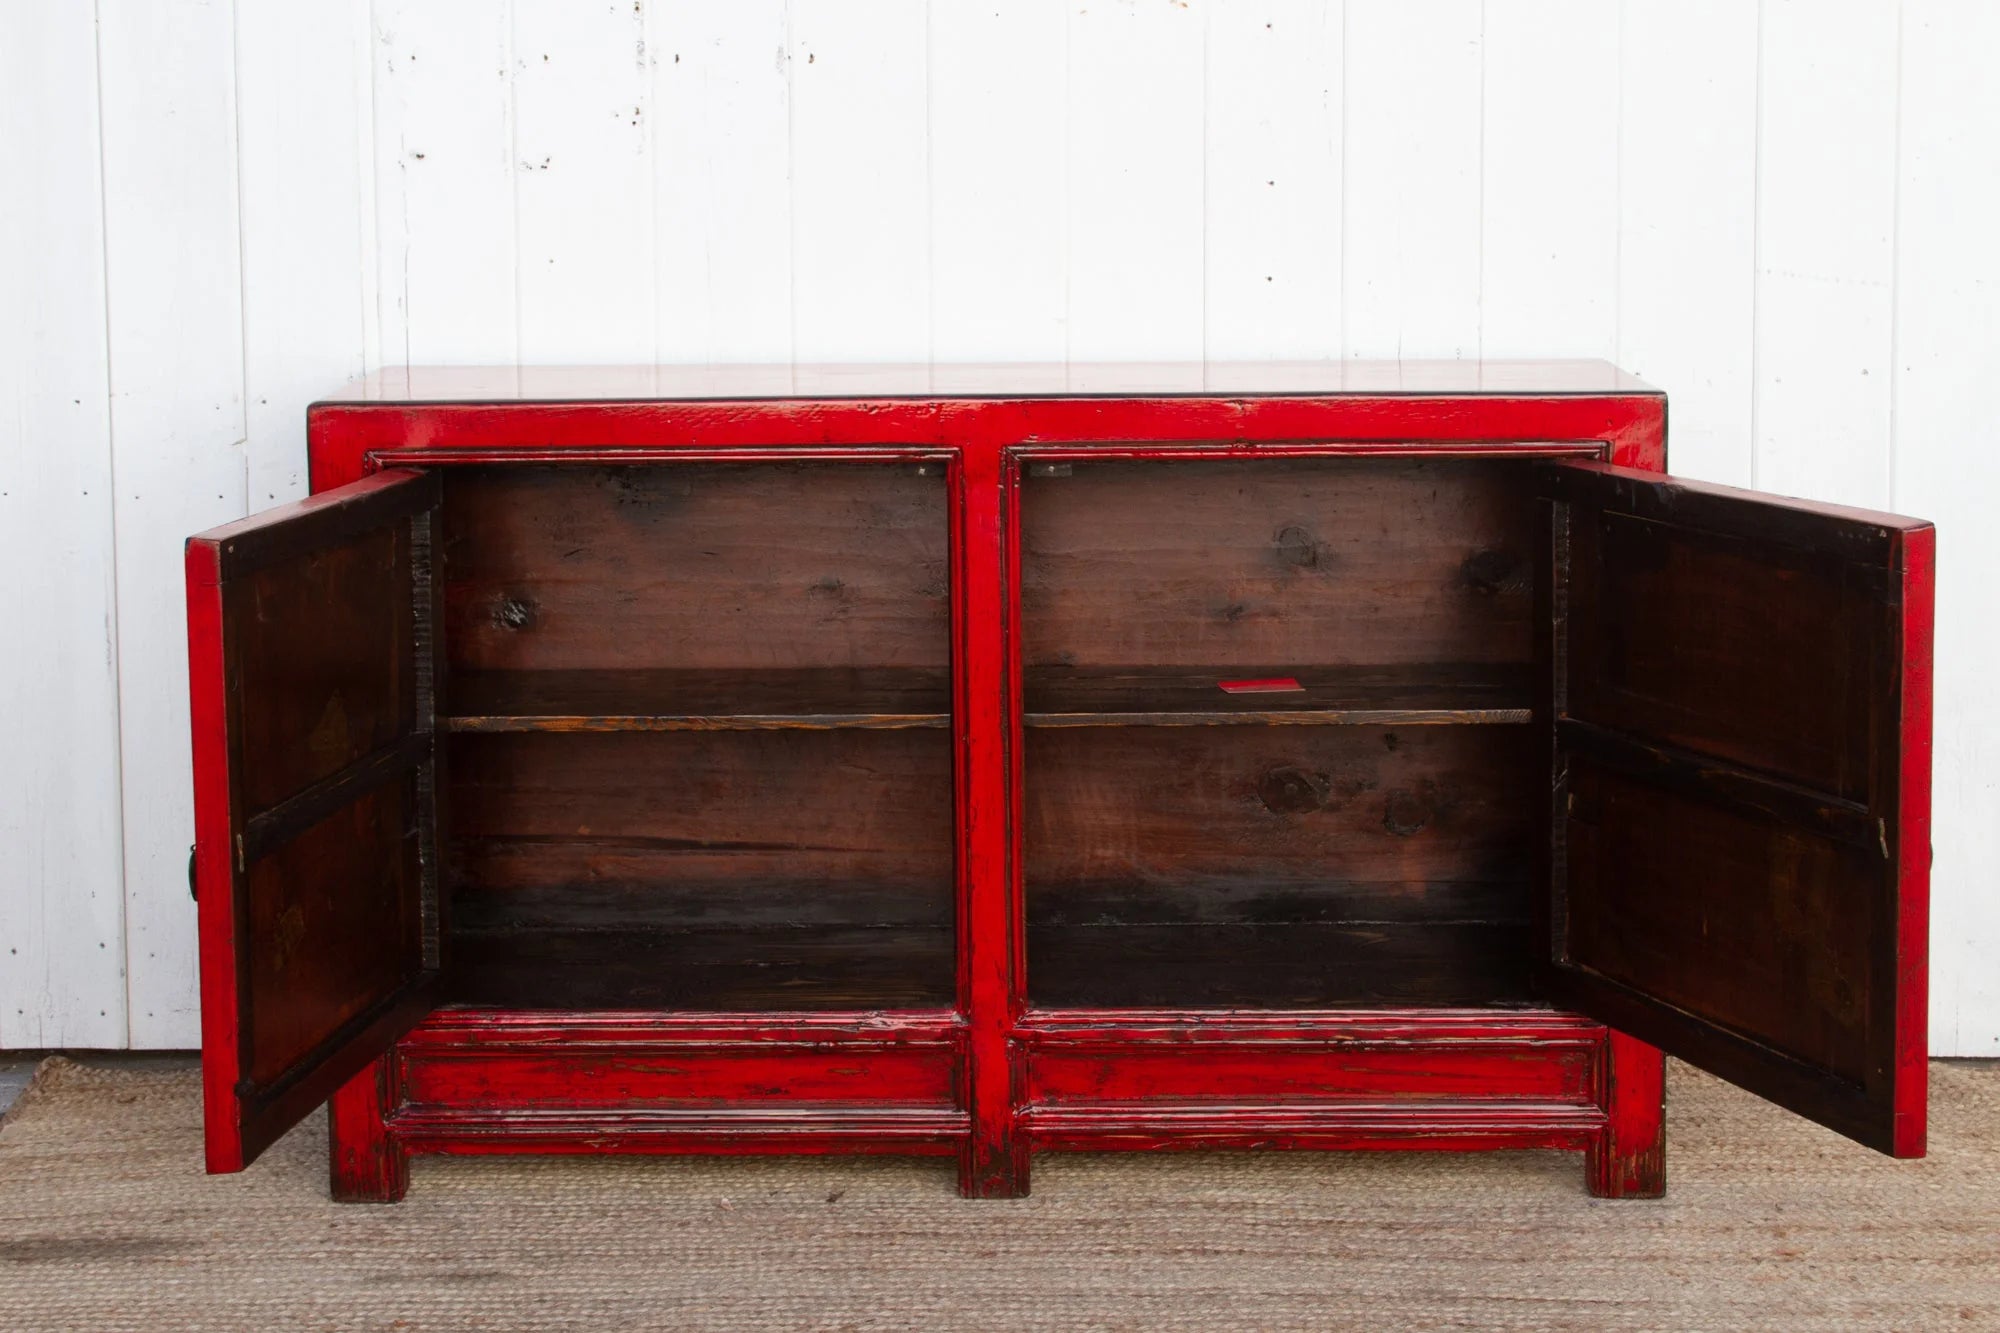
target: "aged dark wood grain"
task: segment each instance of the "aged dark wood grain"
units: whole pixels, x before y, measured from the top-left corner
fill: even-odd
[[[953,857],[951,750],[948,736],[933,732],[838,731],[468,735],[450,741],[451,881],[463,912],[481,895],[566,888],[623,888],[634,900],[679,886],[875,884],[941,902],[951,898]]]
[[[1024,656],[1028,666],[1143,668],[1257,664],[1289,675],[1331,667],[1453,663],[1525,663],[1530,659],[1531,475],[1524,467],[1480,460],[1348,459],[1064,464],[1064,476],[1028,476],[1021,489],[1021,577]]]
[[[1256,886],[1275,891],[1353,882],[1423,886],[1470,880],[1520,885],[1524,912],[1532,843],[1532,797],[1520,778],[1533,747],[1526,729],[1483,727],[1378,727],[1271,729],[1246,727],[1030,731],[1026,737],[1024,847],[1029,907],[1074,885],[1184,886],[1207,883]]]
[[[946,491],[940,464],[781,464],[467,469],[447,476],[443,543],[446,652],[453,671],[739,670],[806,667],[945,668],[950,656]]]
[[[409,527],[399,523],[363,533],[348,544],[312,550],[247,574],[228,585],[225,612],[233,629],[234,679],[239,705],[238,774],[246,813],[262,812],[416,730]]]
[[[1830,552],[1797,551],[1756,536],[1717,534],[1581,505],[1572,508],[1571,530],[1569,715],[1715,756],[1856,801],[1868,800],[1868,728],[1853,726],[1881,684],[1874,678],[1870,631],[1884,619],[1882,582]]]
[[[1324,1004],[1422,999],[1440,1003],[1524,996],[1533,802],[1521,773],[1534,749],[1527,729],[1467,727],[1273,729],[1244,725],[1190,730],[1148,728],[1030,731],[1025,756],[1024,856],[1030,993],[1037,1004]]]
[[[413,777],[363,795],[247,869],[245,881],[248,936],[245,1009],[249,1020],[247,1078],[254,1084],[273,1083],[350,1021],[392,996],[422,970],[416,823],[418,813]]]
[[[1878,849],[1854,847],[1606,770],[1579,757],[1569,767],[1567,962],[1729,1027],[1858,1082],[1866,1072],[1869,940],[1874,922],[1870,900],[1882,866]]]

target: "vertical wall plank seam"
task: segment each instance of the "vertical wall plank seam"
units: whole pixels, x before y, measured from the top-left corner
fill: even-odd
[[[1348,216],[1348,165],[1350,157],[1351,118],[1349,89],[1351,85],[1351,48],[1350,6],[1343,0],[1340,16],[1341,34],[1340,101],[1340,163],[1336,178],[1341,222],[1338,253],[1340,279],[1337,318],[1337,346],[1339,359],[1351,359],[1354,352],[1348,336],[1348,311],[1351,295],[1348,282],[1347,247],[1351,229]]]
[[[936,363],[936,260],[938,241],[936,223],[935,122],[934,105],[936,50],[935,0],[924,6],[924,101],[925,115],[924,158],[926,234],[926,262],[924,292],[924,311],[927,361]]]
[[[1753,114],[1751,223],[1752,245],[1750,356],[1749,489],[1757,489],[1759,482],[1760,429],[1763,389],[1759,371],[1763,245],[1762,210],[1765,160],[1764,113],[1764,56],[1767,43],[1766,0],[1757,0],[1756,51],[1753,66]]]
[[[515,0],[508,0],[505,9],[505,56],[504,119],[507,147],[506,165],[511,211],[509,245],[513,278],[513,361],[517,368],[521,365],[524,342],[523,310],[524,306],[521,193],[522,161],[519,146],[518,89],[522,63],[518,42],[518,6]]]
[[[1625,149],[1626,85],[1624,58],[1626,43],[1626,22],[1632,0],[1621,0],[1616,14],[1613,52],[1615,97],[1612,160],[1614,180],[1614,203],[1612,219],[1612,282],[1611,306],[1612,360],[1628,369],[1624,356],[1623,249],[1626,222],[1625,181]]]
[[[794,44],[796,40],[794,0],[784,0],[783,88],[786,100],[785,183],[785,202],[788,244],[787,261],[788,323],[786,345],[786,359],[795,369],[798,362],[799,348],[798,291],[799,209],[796,189],[798,158]],[[796,374],[792,386],[796,388]]]
[[[1212,32],[1214,4],[1208,3],[1202,8],[1201,110],[1200,163],[1201,232],[1199,290],[1199,319],[1203,362],[1207,363],[1211,356],[1209,297],[1210,266],[1209,249],[1211,230],[1209,185],[1209,162],[1211,119],[1210,85],[1213,54],[1213,37]]]
[[[108,185],[105,145],[104,69],[102,55],[101,0],[92,0],[94,88],[97,116],[97,169],[99,192],[99,261],[103,274],[104,376],[106,471],[107,487],[103,502],[110,520],[107,525],[110,546],[106,592],[105,648],[112,669],[113,775],[117,812],[116,861],[118,869],[115,886],[125,1014],[124,1047],[131,1045],[131,960],[126,852],[124,796],[125,743],[122,690],[117,687],[121,668],[119,624],[118,537],[115,500],[118,487],[111,305]]]
[[[1898,413],[1901,376],[1900,351],[1901,304],[1899,298],[1902,223],[1904,66],[1903,53],[1906,6],[1903,0],[1898,0],[1893,61],[1896,81],[1892,117],[1892,159],[1889,305],[1890,309],[1889,330],[1888,447],[1885,452],[1885,509],[1896,512],[1897,456],[1901,441]]]
[[[1063,8],[1062,36],[1063,46],[1062,76],[1063,108],[1062,180],[1063,184],[1062,214],[1063,220],[1063,311],[1062,315],[1063,363],[1066,369],[1073,363],[1074,218],[1072,213],[1071,186],[1073,163],[1073,57],[1072,28],[1074,20],[1073,6],[1065,4]]]
[[[657,81],[652,72],[657,63],[655,20],[658,4],[646,4],[640,11],[638,70],[642,81],[640,91],[643,120],[641,147],[647,166],[645,177],[647,186],[645,202],[649,256],[649,310],[650,362],[657,387],[662,348],[661,343],[662,313],[660,307],[660,280],[662,261],[660,237],[659,184],[659,143]]]
[[[362,28],[357,49],[363,78],[358,79],[353,95],[361,102],[357,119],[357,228],[357,293],[360,344],[359,372],[365,375],[378,367],[382,358],[380,310],[380,267],[381,245],[377,171],[378,129],[376,118],[376,35],[378,20],[375,0],[364,0],[356,9]]]
[[[1485,90],[1490,52],[1488,18],[1490,0],[1482,0],[1479,17],[1479,86],[1475,100],[1478,108],[1477,189],[1478,241],[1474,289],[1476,306],[1472,360],[1483,358],[1486,311],[1485,291],[1486,261],[1486,177],[1487,137]],[[1403,321],[1398,320],[1398,359],[1402,355]]]
[[[244,474],[245,513],[254,502],[250,492],[250,356],[248,275],[246,270],[243,105],[243,90],[240,31],[241,11],[236,0],[231,0],[229,29],[230,41],[232,104],[232,170],[236,185],[235,238],[238,272],[238,317],[240,330],[238,368],[240,392],[242,432],[238,440]]]

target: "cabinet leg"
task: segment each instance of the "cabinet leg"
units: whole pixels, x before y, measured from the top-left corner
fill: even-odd
[[[1015,1198],[1028,1196],[1030,1180],[1028,1151],[1015,1135],[1008,1142],[998,1145],[969,1142],[959,1152],[959,1193],[963,1198]]]
[[[1664,1055],[1656,1048],[1614,1031],[1610,1033],[1600,1075],[1600,1091],[1609,1121],[1595,1144],[1587,1150],[1587,1184],[1592,1195],[1604,1198],[1657,1198],[1665,1192],[1664,1131]]]
[[[394,1092],[393,1055],[379,1057],[335,1093],[329,1104],[330,1196],[337,1202],[395,1202],[403,1199],[408,1183],[408,1155],[395,1141],[386,1124]]]

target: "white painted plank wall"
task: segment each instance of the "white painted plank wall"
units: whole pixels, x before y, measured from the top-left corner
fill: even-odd
[[[1630,0],[1621,11],[1618,106],[1617,363],[1655,383],[1671,384],[1670,464],[1690,476],[1746,487],[1751,481],[1755,315],[1755,239],[1758,150],[1758,7],[1738,0]]]
[[[1342,354],[1350,357],[1475,358],[1480,355],[1482,192],[1483,5],[1477,0],[1444,0],[1419,6],[1403,0],[1346,0],[1343,73]]]
[[[189,980],[195,921],[186,885],[192,818],[182,543],[188,534],[241,515],[249,504],[235,50],[232,6],[223,0],[103,5],[97,22],[108,368],[114,502],[121,791],[129,1038],[135,1045],[183,1044],[195,1026],[194,989]],[[98,1014],[122,997],[99,996]]]
[[[1594,355],[1616,359],[1672,394],[1672,463],[1684,474],[1923,514],[1940,522],[1934,1050],[2000,1054],[2000,706],[1984,679],[2000,643],[1987,603],[1999,575],[2000,434],[1984,383],[2000,354],[2000,254],[1986,224],[2000,201],[2000,92],[1986,74],[2000,19],[1980,0],[1029,0],[1020,3],[629,0],[102,1],[0,8],[0,551],[10,571],[0,698],[34,701],[0,719],[0,1046],[186,1046],[196,1041],[178,542],[197,527],[301,493],[303,405],[361,369],[424,362],[935,360]]]
[[[1341,356],[1343,89],[1345,5],[1314,0],[1224,0],[1211,10],[1207,46],[1203,174],[1204,354],[1214,360],[1329,359]]]
[[[1990,224],[2000,197],[2000,82],[1993,78],[1993,54],[2000,51],[2000,7],[1969,0],[1909,0],[1902,17],[1894,295],[1891,506],[1931,518],[1938,526],[1938,610],[1935,683],[1934,858],[1935,911],[1932,956],[1932,1050],[1986,1055],[2000,1051],[2000,790],[2000,692],[1993,687],[1994,663],[2000,659],[2000,526],[1993,514],[2000,487],[2000,428],[1992,385],[2000,354],[2000,253]]]
[[[785,0],[738,0],[728,4],[653,4],[648,50],[654,82],[655,345],[662,360],[670,362],[748,361],[787,364],[792,358],[791,102],[788,15]]]
[[[928,316],[934,356],[940,360],[1062,362],[1066,354],[1068,295],[1067,123],[1068,5],[1061,0],[1018,0],[1004,5],[940,4],[931,11],[928,92],[930,299]]]
[[[0,405],[0,566],[8,570],[0,612],[11,632],[0,656],[0,1044],[21,1047],[126,1045],[124,897],[117,683],[118,647],[96,34],[88,12],[76,6],[34,5],[0,10],[0,176],[14,192],[0,207]]]

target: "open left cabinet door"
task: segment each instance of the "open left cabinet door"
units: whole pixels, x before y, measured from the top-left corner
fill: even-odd
[[[1886,1154],[1924,1153],[1930,766],[1933,531],[1929,523],[1688,482],[1601,464],[1564,462],[1545,469],[1541,580],[1545,709],[1552,728],[1544,987],[1553,998]]]
[[[386,1048],[430,1008],[439,961],[434,742],[435,590],[431,545],[441,490],[434,474],[386,472],[190,539],[187,560],[206,1146],[209,1171],[238,1171]]]

